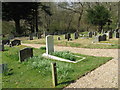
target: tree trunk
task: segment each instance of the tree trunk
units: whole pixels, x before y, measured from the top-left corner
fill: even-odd
[[[83,9],[79,15],[78,22],[78,28],[76,32],[79,32],[80,28],[80,22],[82,17],[83,11]]]
[[[15,21],[14,19],[15,23],[16,32],[18,35],[22,34],[20,27],[20,19],[16,19]]]
[[[36,20],[36,34],[38,31],[38,13],[37,8],[35,12],[37,13],[35,14]]]

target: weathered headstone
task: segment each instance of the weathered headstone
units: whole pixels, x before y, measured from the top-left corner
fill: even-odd
[[[75,32],[74,35],[74,39],[78,39],[79,36],[78,32]]]
[[[58,40],[60,40],[60,37],[58,37]]]
[[[112,37],[112,32],[110,30],[108,33],[108,38],[111,39]]]
[[[52,35],[48,35],[47,37],[46,35],[46,54],[51,54],[49,53],[54,52],[54,40]]]
[[[92,38],[92,34],[94,34],[92,32],[88,32],[88,37]]]
[[[19,61],[22,62],[26,59],[30,57],[33,57],[33,48],[25,48],[21,50],[20,49],[19,56]]]
[[[119,37],[120,33],[119,32],[115,32],[115,38],[120,38],[120,35]]]
[[[105,33],[103,36],[102,34],[102,40],[100,41],[106,41],[107,39],[107,37]]]
[[[3,44],[1,45],[0,46],[0,51],[4,51],[4,44]]]
[[[12,41],[11,42],[11,46],[21,45],[21,40],[14,40]]]

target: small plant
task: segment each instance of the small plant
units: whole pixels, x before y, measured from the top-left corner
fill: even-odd
[[[63,58],[68,59],[72,61],[74,61],[78,58],[76,57],[71,53],[68,51],[66,51],[60,52],[57,51],[50,54],[56,56]]]

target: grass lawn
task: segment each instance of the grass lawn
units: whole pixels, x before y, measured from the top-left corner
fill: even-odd
[[[52,85],[51,68],[51,62],[56,62],[57,64],[58,83],[58,84],[56,88],[62,88],[64,87],[73,81],[78,79],[79,78],[83,75],[92,70],[93,70],[103,64],[112,59],[111,57],[99,57],[89,56],[77,54],[78,55],[85,57],[86,57],[86,59],[82,61],[75,64],[71,63],[64,62],[48,59],[41,57],[42,53],[45,53],[45,50],[41,49],[33,49],[34,53],[34,57],[32,58],[27,59],[27,61],[21,63],[19,62],[18,53],[20,49],[25,48],[25,46],[19,46],[11,47],[5,46],[5,51],[0,53],[2,53],[2,63],[7,63],[9,68],[8,75],[3,75],[2,80],[3,78],[2,84],[3,88],[50,88],[54,87]]]
[[[61,38],[61,40],[57,40],[58,35],[54,35],[54,44],[58,46],[65,46],[72,47],[87,48],[93,48],[108,49],[115,49],[120,48],[120,43],[117,41],[120,39],[114,38],[110,39],[106,41],[105,41],[98,42],[102,44],[96,44],[92,43],[93,39],[92,38],[86,39],[88,38],[84,39],[80,38],[78,39],[74,39],[74,35],[72,33],[71,35],[73,40],[72,41],[68,41],[64,39],[64,35],[59,35]],[[20,39],[22,40],[22,43],[35,44],[43,44],[47,43],[45,42],[45,38],[38,39],[36,38],[33,40],[27,40],[24,38]],[[106,45],[101,43],[108,43],[113,45]]]

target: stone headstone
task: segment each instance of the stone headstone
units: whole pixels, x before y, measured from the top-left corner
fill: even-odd
[[[78,39],[79,36],[78,32],[75,32],[74,35],[74,39]]]
[[[37,35],[38,39],[42,38],[41,37],[41,34],[39,32]]]
[[[33,40],[33,34],[30,34],[29,39],[32,40]]]
[[[4,51],[4,44],[3,44],[1,45],[0,46],[0,51]]]
[[[120,38],[120,35],[119,37],[120,33],[119,32],[115,32],[115,38]]]
[[[111,39],[112,37],[112,32],[110,30],[108,33],[108,38]]]
[[[21,45],[21,40],[14,40],[12,41],[11,42],[11,46]]]
[[[71,36],[71,34],[69,32],[67,35],[68,42],[70,40]]]
[[[94,32],[94,36],[97,36],[97,32]]]
[[[19,61],[22,62],[26,59],[30,57],[33,57],[33,48],[25,48],[21,50],[20,49],[19,56]]]
[[[10,40],[2,40],[2,44],[7,45],[11,44],[10,43]]]
[[[95,42],[100,42],[101,40],[101,35],[97,36],[95,36],[94,41]]]
[[[67,34],[65,34],[65,39],[67,39]]]
[[[60,40],[60,37],[58,37],[58,40]]]
[[[52,35],[48,35],[47,37],[46,35],[46,54],[50,54],[50,53],[54,52],[54,40]]]
[[[3,73],[7,71],[8,69],[8,68],[7,64],[0,64],[0,73]]]
[[[92,38],[92,34],[94,34],[92,32],[88,32],[88,37]]]
[[[102,40],[100,41],[106,41],[107,39],[107,37],[105,33],[103,36],[102,34]]]

